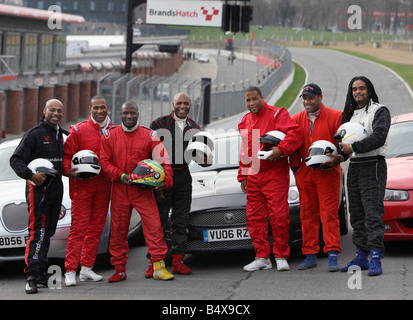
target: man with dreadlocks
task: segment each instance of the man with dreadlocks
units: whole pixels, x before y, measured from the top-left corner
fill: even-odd
[[[383,239],[384,235],[384,227],[382,219],[384,212],[383,202],[387,177],[387,168],[385,160],[387,145],[386,141],[391,119],[389,110],[384,106],[380,104],[373,85],[370,80],[363,76],[357,76],[350,81],[343,114],[343,123],[354,122],[362,124],[367,132],[367,137],[351,144],[345,143],[340,144],[342,152],[347,155],[351,155],[347,179],[350,219],[353,230],[353,242],[356,247],[356,257],[340,270],[346,273],[350,266],[357,265],[363,270],[368,269],[368,276],[376,276],[382,273],[381,261],[384,251]],[[369,251],[371,256],[370,263],[368,259]]]

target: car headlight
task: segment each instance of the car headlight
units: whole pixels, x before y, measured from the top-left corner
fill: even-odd
[[[403,190],[398,190],[386,189],[385,192],[384,200],[387,201],[405,201],[409,199],[409,195],[407,191]]]
[[[66,215],[66,209],[64,205],[61,205],[61,209],[59,214],[59,218],[58,218],[59,220],[63,219]]]
[[[288,203],[298,203],[299,201],[299,195],[298,188],[296,186],[292,186],[289,188],[288,197]]]

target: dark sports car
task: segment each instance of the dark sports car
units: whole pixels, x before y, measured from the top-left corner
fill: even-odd
[[[241,140],[238,132],[228,134],[214,136],[214,164],[209,167],[202,167],[193,162],[189,165],[193,181],[193,197],[188,230],[189,235],[187,252],[208,252],[230,250],[245,250],[252,249],[252,242],[246,224],[246,195],[241,191],[240,184],[237,180],[240,144]],[[289,241],[291,246],[301,245],[301,231],[299,195],[292,172],[290,170],[290,186],[288,199],[290,210],[290,236]],[[347,233],[347,215],[344,188],[342,188],[341,204],[339,209],[341,234]],[[272,241],[271,234],[269,240]]]

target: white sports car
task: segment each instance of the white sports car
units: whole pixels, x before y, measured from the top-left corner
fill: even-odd
[[[9,160],[21,139],[14,139],[0,143],[0,262],[5,261],[24,260],[26,244],[28,237],[28,211],[25,196],[25,185],[27,182],[16,175],[9,164]],[[63,177],[64,193],[59,219],[55,235],[51,239],[50,247],[48,257],[53,258],[64,258],[66,253],[67,238],[69,234],[71,222],[71,200],[69,196],[69,182],[67,177]],[[107,222],[102,233],[98,249],[98,254],[107,253],[110,235],[110,213],[108,211]],[[132,215],[129,233],[129,237],[136,236],[137,233],[141,231],[141,223],[139,214],[134,210]]]

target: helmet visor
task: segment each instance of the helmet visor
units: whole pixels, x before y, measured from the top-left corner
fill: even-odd
[[[328,153],[332,153],[335,151],[330,147],[321,148],[319,147],[314,147],[309,149],[308,156],[324,155]]]
[[[280,143],[281,139],[278,138],[271,135],[265,135],[261,137],[260,136],[259,141],[260,143],[272,146],[276,146]]]
[[[74,164],[91,164],[100,165],[98,158],[93,156],[85,156],[83,157],[79,157],[75,159],[74,160]]]
[[[346,134],[346,130],[344,129],[342,129],[338,131],[337,132],[334,136],[333,139],[338,140],[340,140],[344,138]]]
[[[42,166],[36,168],[36,172],[43,173],[47,175],[52,177],[56,177],[59,173],[53,168],[49,168]]]

